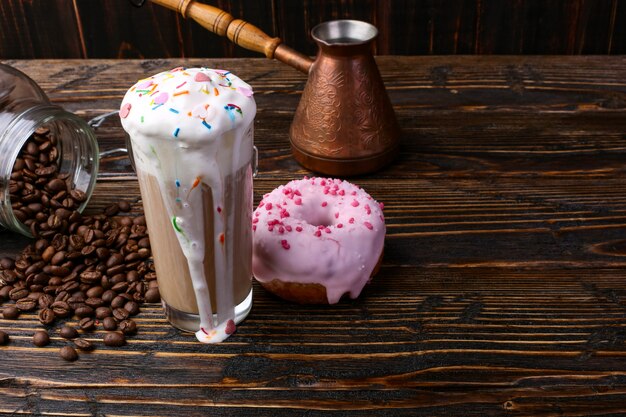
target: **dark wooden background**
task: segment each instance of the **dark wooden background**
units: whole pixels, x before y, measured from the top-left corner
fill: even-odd
[[[229,11],[236,17],[250,21],[269,34],[280,37],[289,45],[310,55],[314,54],[315,48],[308,34],[313,26],[323,21],[340,18],[353,18],[371,22],[379,28],[380,34],[376,46],[376,53],[382,55],[467,54],[626,54],[626,0],[201,0]],[[256,56],[206,31],[194,22],[186,21],[173,12],[148,3],[140,10],[131,6],[128,0],[1,0],[0,5],[0,59],[30,58],[112,58],[237,57]]]

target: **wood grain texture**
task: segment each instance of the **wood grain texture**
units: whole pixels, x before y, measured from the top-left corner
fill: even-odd
[[[63,344],[57,337],[49,348],[35,349],[29,339],[39,323],[33,314],[14,322],[0,320],[0,329],[11,333],[14,342],[0,349],[0,413],[33,415],[218,416],[335,416],[530,416],[577,415],[617,416],[626,414],[626,174],[623,162],[626,158],[626,57],[465,57],[378,57],[378,63],[403,131],[401,155],[393,165],[377,174],[351,179],[384,203],[388,231],[382,270],[358,299],[324,307],[297,306],[276,299],[255,285],[254,308],[235,335],[221,345],[205,346],[167,325],[159,305],[148,306],[139,317],[141,332],[124,348],[110,349],[100,345],[101,333],[90,335],[99,348],[71,365],[58,360],[56,349]],[[55,102],[87,119],[117,108],[125,91],[139,77],[179,65],[205,65],[232,69],[253,85],[258,106],[254,137],[260,152],[260,171],[255,183],[255,201],[281,183],[311,173],[298,166],[290,155],[287,131],[306,78],[289,67],[263,59],[183,60],[8,61],[35,79]],[[121,196],[139,201],[138,184],[125,157],[104,159],[96,192],[88,209],[96,212]],[[103,150],[123,145],[124,137],[118,119],[108,120],[97,132]],[[24,239],[0,231],[0,256],[16,252]]]
[[[334,19],[356,19],[371,22],[379,28],[380,35],[376,42],[376,53],[384,55],[499,54],[626,54],[626,35],[623,23],[626,19],[626,0],[348,0],[289,1],[285,0],[201,0],[206,3],[226,10],[236,18],[247,20],[270,35],[282,38],[286,44],[308,55],[315,55],[316,48],[309,35],[311,28],[322,22]],[[0,58],[152,58],[175,57],[257,57],[255,53],[242,49],[168,10],[148,2],[140,9],[133,7],[128,0],[111,1],[101,0],[4,0],[0,6]]]

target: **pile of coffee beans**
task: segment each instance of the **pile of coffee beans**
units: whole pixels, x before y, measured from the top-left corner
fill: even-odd
[[[133,217],[119,214],[131,212],[131,204],[125,201],[110,205],[101,215],[85,216],[75,210],[86,197],[81,191],[71,189],[58,170],[55,138],[45,129],[40,129],[27,141],[15,163],[10,185],[12,206],[17,217],[30,228],[36,240],[24,249],[16,259],[0,258],[0,302],[4,319],[15,320],[24,312],[37,312],[39,320],[47,330],[36,332],[33,337],[34,346],[46,346],[50,340],[48,331],[61,321],[65,322],[73,317],[78,319],[80,332],[84,334],[102,328],[107,331],[103,339],[106,346],[124,346],[127,335],[136,334],[138,324],[131,318],[139,314],[141,303],[161,301],[151,256],[150,243],[144,217],[140,215]],[[76,328],[65,326],[60,329],[60,337],[73,341],[73,346],[64,346],[59,353],[62,358],[71,361],[78,359],[76,349],[87,351],[95,348],[90,341],[80,338]],[[0,337],[0,344],[7,344],[10,338],[4,332]]]
[[[9,190],[12,208],[16,218],[31,230],[33,236],[51,237],[60,232],[64,232],[70,224],[76,221],[76,215],[72,218],[73,211],[77,208],[87,199],[84,192],[73,187],[68,180],[70,173],[61,173],[59,169],[60,152],[56,136],[47,128],[41,127],[28,139],[20,151],[13,166],[9,186]]]

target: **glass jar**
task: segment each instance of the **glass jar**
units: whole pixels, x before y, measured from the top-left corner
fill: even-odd
[[[71,188],[83,191],[87,197],[77,209],[81,212],[87,204],[95,186],[99,161],[97,140],[94,132],[84,120],[58,106],[51,104],[47,96],[35,82],[23,73],[7,65],[0,64],[0,225],[11,230],[32,237],[29,228],[16,217],[10,198],[9,187],[12,171],[21,149],[38,128],[46,128],[56,137],[58,154],[57,164],[61,173],[67,176],[67,181]]]

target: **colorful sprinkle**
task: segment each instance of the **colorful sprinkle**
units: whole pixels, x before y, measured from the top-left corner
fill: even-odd
[[[211,125],[206,122],[207,121],[203,120],[202,123],[208,130],[211,130]]]
[[[187,82],[188,81],[184,81],[184,82],[177,86],[176,85],[176,89],[178,89],[185,85]]]
[[[173,133],[174,138],[175,137],[178,137],[179,131],[180,133],[180,128],[176,128]]]
[[[169,108],[169,111],[176,114],[179,114],[179,111],[173,108]]]
[[[172,218],[172,223],[175,230],[180,233],[183,233],[182,228],[181,230],[177,223],[177,218],[178,217],[174,216]]]
[[[340,223],[335,226],[338,228],[343,228],[343,224],[341,223]]]
[[[162,104],[158,104],[156,105],[151,109],[154,110],[155,110],[164,105]]]
[[[194,81],[199,82],[207,82],[211,81],[210,77],[206,74],[202,72],[197,72],[194,77]]]
[[[302,230],[302,227],[298,226],[294,229],[298,232],[302,232],[303,228]]]
[[[320,230],[316,230],[314,233],[314,234],[316,237],[320,237],[321,235],[321,234]]]
[[[169,94],[166,92],[162,92],[162,93],[155,97],[154,102],[157,104],[162,104],[166,103],[169,98]]]
[[[128,116],[132,106],[131,107],[131,103],[127,103],[123,105],[119,112],[119,116],[122,118],[126,118]]]
[[[234,111],[238,113],[243,116],[243,115],[242,111],[240,107],[234,104],[228,103],[224,108],[229,111]]]
[[[145,80],[147,81],[140,82],[137,86],[137,88],[141,89],[145,89],[153,85],[153,81],[151,80]]]
[[[349,219],[349,223],[352,224],[354,224],[355,220],[353,217]]]
[[[373,225],[370,223],[366,221],[365,223],[364,221],[364,225],[370,230],[373,230]]]
[[[286,250],[289,250],[290,249],[290,245],[289,245],[288,241],[283,239],[282,241],[281,239],[281,243],[282,247]]]
[[[321,203],[321,207],[325,207],[329,204],[328,203],[324,201],[324,202]]]
[[[225,238],[224,233],[220,233],[219,238],[219,243],[223,245],[225,241]]]
[[[144,123],[144,116],[142,115],[140,119],[141,123]]]
[[[181,184],[179,179],[176,179],[175,182],[176,187],[179,188],[180,188]]]
[[[237,87],[236,91],[248,98],[252,96],[253,95],[253,91],[251,89],[244,87]]]
[[[356,207],[359,206],[359,202],[357,200],[353,200],[351,204],[352,207]]]
[[[233,334],[236,330],[236,326],[235,323],[231,318],[229,321],[228,319],[225,329],[225,333],[229,335]]]
[[[177,92],[173,94],[173,96],[177,96],[189,94],[189,91],[187,90],[182,90],[184,91]]]

